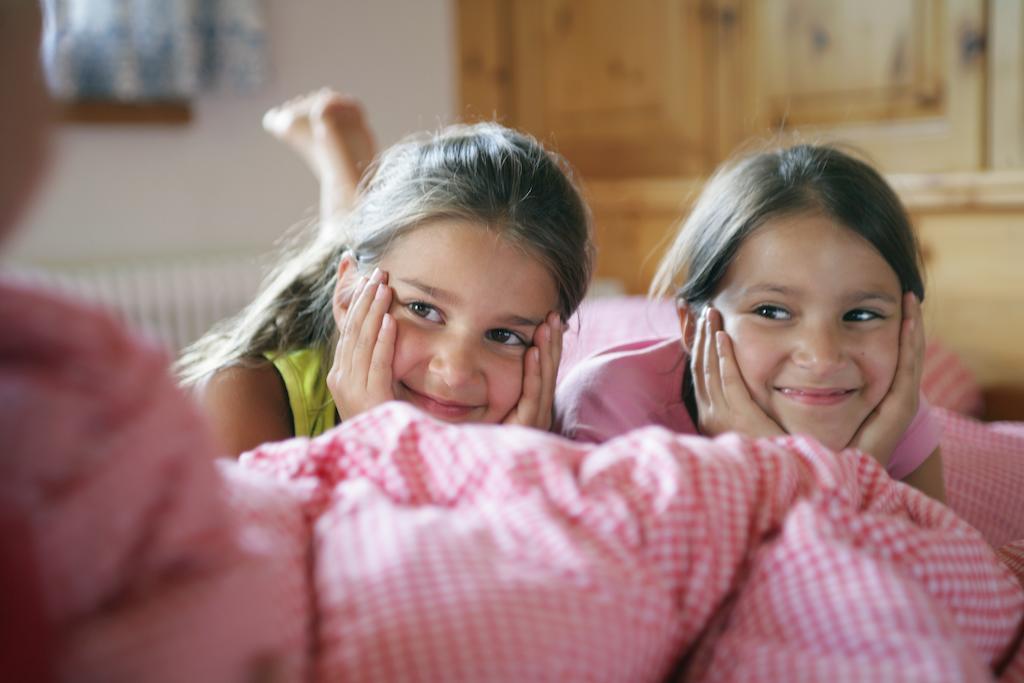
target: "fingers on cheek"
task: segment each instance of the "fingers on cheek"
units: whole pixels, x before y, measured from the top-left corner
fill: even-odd
[[[539,347],[547,349],[550,341],[550,330],[547,323],[541,323],[535,331],[533,338],[534,346],[529,349],[528,353],[535,348]]]
[[[722,329],[722,324],[721,313],[716,309],[710,306],[705,313],[705,317],[708,333],[712,335],[719,330]]]
[[[702,316],[698,321],[696,328],[696,332],[694,346],[694,360],[698,368],[702,368],[705,359],[706,349],[706,341],[707,331],[705,318]]]
[[[523,360],[522,379],[520,387],[520,399],[532,400],[539,393],[541,381],[540,352],[537,347],[532,347],[527,350]]]
[[[385,312],[382,317],[380,329],[378,333],[378,339],[393,344],[395,339],[396,329],[396,324],[393,316],[389,313]]]
[[[714,317],[715,313],[714,309],[709,309],[706,320],[705,336],[709,357],[717,357],[718,350],[717,343],[717,329]]]
[[[365,276],[360,279],[347,311],[345,318],[345,328],[348,329],[357,323],[363,309],[367,304],[367,297],[369,288],[368,284],[368,280]]]
[[[706,328],[704,331],[704,340],[705,350],[703,360],[703,366],[706,375],[711,381],[717,373],[719,360],[716,343],[716,335],[709,317],[706,323]]]
[[[717,331],[715,334],[715,345],[720,377],[724,380],[733,378],[730,350],[728,344],[724,331]]]

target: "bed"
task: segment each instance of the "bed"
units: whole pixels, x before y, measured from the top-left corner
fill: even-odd
[[[11,323],[0,360],[0,387],[11,399],[0,420],[10,448],[0,463],[4,491],[29,508],[51,614],[60,629],[58,659],[64,679],[116,681],[244,680],[475,681],[801,681],[1024,681],[1024,499],[1024,423],[987,423],[940,406],[949,507],[889,478],[872,458],[855,452],[833,453],[800,436],[755,441],[732,434],[710,440],[647,427],[595,448],[527,428],[445,425],[400,402],[382,405],[317,438],[267,444],[235,461],[216,461],[202,423],[164,370],[162,353],[135,349],[116,325],[32,293],[0,298],[0,323]],[[633,298],[588,302],[567,344],[567,362],[614,335],[665,325],[664,309]],[[60,424],[38,406],[62,407]],[[109,382],[111,363],[121,369],[119,382]]]

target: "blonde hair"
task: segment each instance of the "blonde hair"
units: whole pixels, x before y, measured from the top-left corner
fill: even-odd
[[[919,247],[904,206],[885,180],[872,166],[835,146],[802,144],[753,154],[725,165],[712,176],[661,262],[650,287],[651,296],[674,296],[678,302],[700,308],[713,297],[743,241],[762,225],[771,219],[808,212],[820,212],[869,241],[897,274],[904,292],[912,291],[923,301],[924,291]]]
[[[191,385],[227,365],[256,365],[263,355],[317,347],[325,353],[324,374],[338,333],[331,309],[339,264],[346,255],[353,257],[361,273],[373,269],[397,239],[419,226],[438,219],[460,219],[493,231],[542,261],[554,280],[558,295],[557,309],[564,321],[572,315],[585,294],[592,273],[593,251],[589,214],[572,179],[570,168],[562,158],[544,149],[534,138],[493,123],[451,126],[435,134],[412,136],[385,151],[366,175],[356,205],[335,230],[321,230],[311,242],[297,242],[290,247],[253,302],[235,316],[221,322],[188,348],[175,366],[181,382]]]

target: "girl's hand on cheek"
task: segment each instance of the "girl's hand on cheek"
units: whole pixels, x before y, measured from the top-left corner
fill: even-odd
[[[524,357],[522,391],[519,401],[502,423],[534,427],[546,431],[550,430],[553,422],[553,406],[555,387],[562,349],[563,325],[557,313],[551,312],[535,332],[533,341],[534,345],[528,348]]]
[[[345,317],[335,351],[334,362],[327,376],[328,387],[343,421],[377,405],[394,399],[392,383],[396,333],[396,323],[388,312],[393,292],[386,282],[387,275],[376,269],[370,279],[362,278],[353,296]]]
[[[731,339],[722,328],[721,314],[713,308],[708,308],[698,321],[691,357],[691,368],[698,410],[698,427],[701,434],[712,436],[733,431],[752,437],[772,436],[785,434],[784,430],[762,410],[753,399],[744,382],[734,355]]]
[[[891,386],[876,408],[870,413],[855,435],[850,445],[871,455],[884,466],[888,464],[890,456],[916,415],[918,407],[925,343],[924,328],[921,317],[921,306],[916,296],[909,292],[903,295],[903,318],[901,326],[897,367]]]

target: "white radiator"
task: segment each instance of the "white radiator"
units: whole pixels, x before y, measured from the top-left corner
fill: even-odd
[[[63,291],[74,297],[101,304],[115,311],[126,323],[163,342],[173,354],[200,336],[216,322],[238,311],[255,296],[264,270],[258,257],[249,254],[160,261],[123,262],[100,265],[65,267],[16,265],[8,270],[21,280]]]

